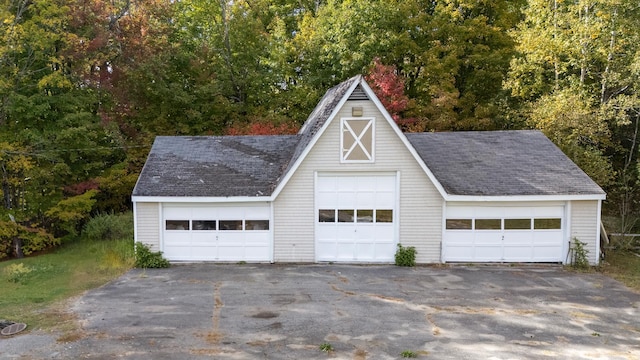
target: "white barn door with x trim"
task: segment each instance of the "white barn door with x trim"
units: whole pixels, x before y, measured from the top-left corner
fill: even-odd
[[[370,118],[343,118],[341,121],[342,136],[341,137],[341,162],[374,162],[374,119]]]

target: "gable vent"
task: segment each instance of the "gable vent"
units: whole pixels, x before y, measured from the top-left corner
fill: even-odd
[[[369,98],[365,92],[360,85],[358,85],[351,94],[348,99],[349,101],[362,100],[369,100]]]

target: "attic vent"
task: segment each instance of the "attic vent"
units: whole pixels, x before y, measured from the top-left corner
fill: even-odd
[[[369,98],[365,92],[359,84],[354,90],[348,99],[349,101],[362,100],[369,100]]]

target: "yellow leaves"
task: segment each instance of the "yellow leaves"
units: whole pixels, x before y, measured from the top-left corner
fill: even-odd
[[[98,190],[89,190],[83,194],[64,199],[60,201],[53,207],[46,211],[46,215],[64,223],[75,222],[84,219],[88,217],[93,206],[97,200],[93,198],[98,194]]]
[[[0,163],[4,177],[9,184],[14,185],[22,184],[27,173],[30,170],[34,167],[33,160],[16,146],[13,145],[6,142],[0,142]]]
[[[71,81],[66,77],[62,73],[61,71],[56,71],[42,77],[38,82],[38,87],[40,90],[59,89],[72,89],[73,85]]]

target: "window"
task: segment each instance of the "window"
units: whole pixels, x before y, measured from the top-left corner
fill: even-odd
[[[245,230],[269,230],[269,221],[267,220],[246,220],[245,223]]]
[[[393,210],[381,209],[383,210],[365,209],[359,209],[355,210],[349,209],[341,209],[337,210],[331,209],[320,209],[318,213],[318,222],[323,223],[333,223],[337,222],[342,223],[351,223],[355,222],[363,224],[370,223],[393,223]]]
[[[220,230],[243,230],[243,224],[242,220],[220,220],[219,223]]]
[[[353,118],[341,119],[341,161],[346,162],[373,162],[374,130],[374,119]]]
[[[476,219],[475,222],[475,229],[478,230],[499,230],[502,228],[501,223],[501,219]]]
[[[561,219],[559,218],[542,218],[540,219],[534,219],[534,229],[537,230],[561,229]]]
[[[189,224],[189,220],[166,220],[166,222],[165,226],[166,230],[188,230],[190,229]]]
[[[374,221],[373,212],[375,211],[371,210],[366,210],[358,209],[356,212],[356,221],[359,223],[373,223]]]
[[[392,223],[393,221],[393,210],[389,210],[383,209],[385,210],[376,210],[376,222],[379,223]]]
[[[335,222],[336,220],[335,210],[331,209],[320,209],[319,212],[319,222]]]
[[[338,222],[354,222],[354,210],[349,210],[343,209],[345,210],[340,209],[342,210],[338,210]]]
[[[505,230],[530,230],[531,228],[531,219],[505,219],[504,222],[504,226]]]
[[[472,219],[447,219],[446,222],[446,229],[451,230],[471,230],[472,228]]]
[[[193,220],[192,222],[193,230],[217,230],[216,221],[214,220]]]

